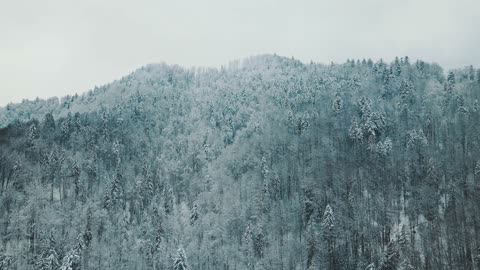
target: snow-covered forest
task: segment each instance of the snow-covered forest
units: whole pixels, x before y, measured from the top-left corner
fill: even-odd
[[[219,69],[199,68],[186,69],[175,65],[158,64],[145,66],[119,80],[80,95],[10,104],[0,109],[0,269],[84,270],[91,269],[221,269],[226,270],[339,269],[433,269],[480,269],[480,70],[470,67],[447,72],[436,64],[400,57],[389,63],[379,60],[349,60],[342,64],[306,63],[274,55],[264,55],[233,62]]]

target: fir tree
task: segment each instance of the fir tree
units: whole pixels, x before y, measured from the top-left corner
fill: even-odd
[[[264,251],[267,243],[266,242],[266,238],[263,229],[263,227],[259,224],[258,223],[255,229],[255,232],[253,244],[254,246],[255,256],[259,258],[263,258],[264,254]]]
[[[447,79],[447,83],[446,85],[447,89],[447,93],[450,94],[453,92],[456,84],[455,75],[451,70],[448,74]]]
[[[59,268],[60,267],[59,258],[58,254],[57,254],[55,238],[54,239],[53,233],[50,233],[47,242],[45,249],[46,248],[42,255],[37,263],[36,267],[41,270],[55,270]]]
[[[48,134],[52,134],[55,130],[55,121],[52,114],[50,113],[46,113],[43,122],[43,128],[45,133]]]
[[[168,214],[172,213],[173,212],[174,200],[173,191],[170,186],[166,185],[164,188],[163,193],[164,205],[165,213]]]
[[[177,252],[177,255],[174,261],[174,270],[186,270],[189,268],[187,262],[187,257],[186,257],[184,249],[181,247],[180,247]]]
[[[72,249],[63,257],[62,262],[60,269],[61,270],[77,270],[79,269],[80,257],[76,250]]]
[[[391,241],[388,245],[384,255],[381,261],[380,268],[382,270],[393,270],[397,269],[399,262],[400,258],[400,254],[397,246],[395,242]]]
[[[9,270],[14,268],[11,268],[14,262],[12,256],[5,254],[3,247],[3,245],[0,245],[0,269],[3,270]]]
[[[253,265],[253,240],[254,238],[253,233],[252,226],[251,222],[248,222],[248,223],[245,230],[243,234],[243,240],[242,242],[243,246],[243,250],[245,255],[247,267],[248,268],[250,269]]]
[[[72,174],[74,185],[75,198],[76,200],[79,198],[81,190],[80,175],[81,174],[80,169],[80,168],[75,160],[74,165],[73,163]]]
[[[336,114],[340,113],[343,109],[343,101],[341,97],[339,92],[337,91],[335,95],[334,102],[333,100],[332,108],[335,114]]]
[[[328,203],[327,206],[326,206],[322,220],[322,224],[321,224],[324,231],[333,231],[335,224],[335,219],[332,208],[331,207]]]
[[[191,210],[190,222],[192,226],[194,225],[199,216],[197,203],[195,201]]]

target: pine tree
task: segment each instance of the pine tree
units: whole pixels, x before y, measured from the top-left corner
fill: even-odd
[[[418,130],[412,130],[407,133],[408,137],[407,138],[407,149],[412,148],[424,146],[428,145],[428,141],[425,135],[422,130],[416,131]]]
[[[476,255],[474,257],[474,262],[476,267],[480,269],[480,247],[477,247]]]
[[[281,198],[281,184],[279,176],[275,173],[271,179],[270,185],[270,192],[271,198],[275,201]]]
[[[141,177],[139,177],[138,183],[138,187],[140,192],[140,196],[144,207],[146,208],[150,203],[150,202],[153,197],[155,192],[155,188],[154,184],[153,177],[150,172],[150,170],[148,166],[144,160],[144,164],[142,167],[142,172]]]
[[[243,239],[242,243],[243,245],[243,250],[245,255],[247,267],[248,268],[250,269],[253,265],[253,233],[252,226],[251,222],[249,222],[243,234]]]
[[[480,161],[479,159],[476,163],[476,165],[474,171],[475,175],[478,174],[480,174]]]
[[[43,125],[44,133],[46,134],[50,134],[54,132],[55,130],[55,121],[52,114],[50,113],[46,113],[43,121]]]
[[[304,192],[304,212],[305,210],[304,224],[305,226],[309,224],[312,217],[314,213],[313,191],[309,188],[307,188]]]
[[[407,245],[408,241],[408,237],[405,224],[404,226],[403,224],[400,233],[400,235],[398,237],[398,244],[402,247],[406,245]]]
[[[395,62],[395,76],[399,77],[401,75],[402,71],[402,69],[398,59],[398,57],[396,57]]]
[[[270,201],[271,197],[267,180],[264,180],[262,187],[260,198],[260,210],[264,213],[268,213],[270,209]]]
[[[103,201],[103,206],[105,209],[109,209],[111,208],[113,204],[112,205],[111,190],[111,185],[109,182],[105,188],[104,192]]]
[[[343,109],[343,101],[341,97],[339,92],[337,91],[335,95],[334,102],[333,100],[332,108],[335,114],[336,114],[340,113]]]
[[[164,205],[165,213],[168,214],[173,213],[174,199],[173,191],[170,186],[166,185],[164,188],[163,193]]]
[[[39,136],[36,125],[35,123],[32,123],[29,128],[29,133],[27,141],[28,145],[34,145],[35,141],[39,138]]]
[[[59,258],[59,257],[56,250],[56,244],[55,239],[52,232],[49,236],[48,239],[48,243],[47,243],[45,252],[42,254],[36,266],[39,270],[55,270],[59,268],[60,267]]]
[[[174,261],[174,270],[186,270],[189,268],[187,262],[187,257],[186,257],[184,249],[181,247],[180,247],[177,252],[177,256]]]
[[[261,169],[262,179],[264,180],[268,178],[270,171],[268,165],[267,160],[265,156],[262,156],[261,161]]]
[[[348,136],[354,141],[361,142],[363,138],[363,131],[362,127],[358,124],[357,119],[354,119],[350,127]]]
[[[447,93],[451,94],[452,93],[454,89],[456,84],[455,75],[452,71],[450,71],[447,76],[447,85],[446,83],[447,89]]]
[[[78,112],[76,112],[73,118],[72,125],[73,128],[73,132],[77,134],[81,131],[81,122],[80,113]]]
[[[12,256],[5,254],[4,250],[3,249],[3,245],[0,245],[0,270],[8,270],[13,269],[12,266],[14,261]]]
[[[77,235],[77,236],[74,247],[68,252],[67,253],[62,260],[62,264],[60,268],[60,270],[76,270],[80,269],[81,261],[81,257],[86,247],[85,239],[84,238],[84,234],[81,233]]]
[[[62,260],[62,264],[60,268],[60,270],[78,270],[79,267],[80,257],[76,250],[72,249],[66,254]]]
[[[81,190],[80,175],[81,174],[80,169],[80,168],[75,160],[72,170],[72,175],[74,184],[75,200],[76,200],[79,198]]]
[[[55,270],[59,268],[60,264],[58,260],[58,255],[55,249],[54,248],[50,248],[46,254],[41,259],[38,265],[37,266],[39,270]]]
[[[118,140],[115,140],[113,143],[113,152],[115,159],[115,165],[117,169],[118,170],[120,166],[121,159],[120,154],[120,145]]]
[[[195,201],[194,203],[191,211],[190,222],[192,226],[194,225],[199,216],[197,203]]]
[[[411,101],[413,97],[414,91],[413,83],[409,80],[405,79],[403,79],[401,83],[400,90],[400,95],[404,104],[410,104]]]
[[[105,108],[102,105],[102,108],[100,110],[101,128],[100,133],[102,134],[102,138],[106,141],[108,141],[110,137],[109,120],[109,115]]]
[[[86,224],[85,231],[83,236],[86,248],[87,246],[87,249],[90,245],[93,237],[92,232],[92,210],[90,206],[87,208],[86,219]]]
[[[63,122],[61,122],[61,126],[60,130],[62,135],[62,139],[66,141],[69,138],[71,129],[71,115],[69,112],[67,117],[63,119]]]
[[[119,205],[122,198],[123,194],[121,183],[120,180],[121,182],[122,175],[119,173],[117,173],[114,177],[111,186],[111,198],[113,206],[115,206]]]
[[[335,217],[332,208],[329,203],[325,208],[325,212],[323,214],[321,225],[323,234],[323,238],[326,244],[326,248],[328,259],[328,265],[329,269],[334,269],[337,261],[335,250]]]
[[[332,208],[331,207],[328,203],[327,206],[326,206],[322,220],[322,224],[321,224],[324,231],[326,231],[330,232],[334,230],[335,223],[335,219]]]
[[[266,247],[266,238],[263,229],[263,227],[259,224],[258,223],[255,229],[255,233],[253,241],[254,249],[256,257],[261,258],[263,258],[264,254],[264,251]]]
[[[380,268],[382,270],[396,270],[399,263],[400,258],[400,254],[397,246],[395,242],[391,241],[388,245],[384,255],[381,261]]]
[[[164,234],[163,223],[161,214],[155,206],[153,209],[153,221],[152,219],[154,229],[155,241],[155,249],[158,251],[160,248],[161,243],[164,236]]]

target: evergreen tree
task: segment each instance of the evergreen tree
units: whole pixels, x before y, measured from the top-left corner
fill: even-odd
[[[72,175],[74,184],[75,200],[77,200],[80,196],[81,191],[80,174],[81,174],[80,169],[80,168],[75,160],[72,170]]]
[[[451,71],[448,73],[447,80],[447,93],[449,93],[449,94],[453,92],[456,84],[455,74]]]
[[[331,208],[330,204],[326,204],[328,205],[326,206],[322,220],[322,230],[323,228],[324,232],[329,233],[333,232],[335,225],[335,219],[332,208]]]
[[[395,242],[391,241],[388,245],[384,255],[381,261],[380,268],[382,270],[393,270],[397,269],[399,263],[400,255],[398,248]]]
[[[50,233],[45,248],[45,250],[37,262],[37,263],[36,267],[41,270],[55,270],[59,268],[60,267],[59,258],[56,248],[56,242],[53,233]]]
[[[259,258],[263,258],[264,254],[264,251],[266,247],[267,242],[266,241],[266,237],[264,233],[263,227],[259,224],[257,224],[257,226],[255,228],[255,234],[253,239],[253,243],[255,254],[255,256]]]
[[[9,270],[14,268],[12,267],[14,262],[12,257],[9,255],[5,254],[4,250],[2,245],[0,245],[0,269],[3,270]]]
[[[253,267],[253,243],[254,237],[253,233],[252,224],[249,222],[247,225],[245,230],[243,234],[243,241],[242,241],[244,253],[245,255],[247,267],[249,269]]]
[[[55,130],[55,121],[52,114],[50,113],[46,113],[44,117],[43,124],[44,133],[47,134],[52,134]]]
[[[177,255],[174,261],[174,270],[186,270],[189,268],[187,262],[187,258],[185,254],[185,251],[180,247],[177,252]]]
[[[191,211],[190,222],[192,226],[194,225],[199,216],[197,203],[195,201],[194,203]]]
[[[339,92],[337,91],[335,95],[334,102],[333,100],[332,108],[335,114],[341,113],[339,112],[342,111],[343,107],[343,101],[341,97]]]
[[[185,240],[193,250],[188,262],[196,269],[398,269],[476,269],[478,261],[479,198],[480,151],[478,121],[480,112],[478,70],[468,67],[444,73],[440,66],[419,60],[411,67],[406,56],[391,63],[349,60],[345,65],[304,64],[296,60],[268,55],[253,58],[224,68],[187,70],[177,66],[148,65],[111,84],[99,87],[83,95],[59,99],[26,101],[0,108],[0,244],[6,251],[0,252],[0,269],[170,269],[176,255],[166,252]],[[44,233],[50,230],[61,243],[51,245]]]
[[[78,270],[79,268],[80,255],[78,254],[76,250],[72,249],[63,257],[61,267],[60,265],[60,270]]]
[[[163,193],[164,205],[165,213],[168,214],[173,213],[174,199],[173,191],[170,186],[166,185],[164,188]]]
[[[34,145],[35,141],[39,138],[39,136],[36,125],[35,123],[32,123],[29,128],[29,133],[27,141],[28,145]]]

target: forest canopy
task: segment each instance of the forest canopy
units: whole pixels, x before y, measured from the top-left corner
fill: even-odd
[[[480,81],[480,71],[471,66],[446,72],[438,65],[402,57],[389,63],[367,59],[349,60],[342,64],[303,63],[297,60],[273,55],[262,55],[235,62],[220,68],[186,68],[164,64],[147,65],[116,81],[79,95],[9,104],[0,110],[0,269],[309,269],[480,269]]]

